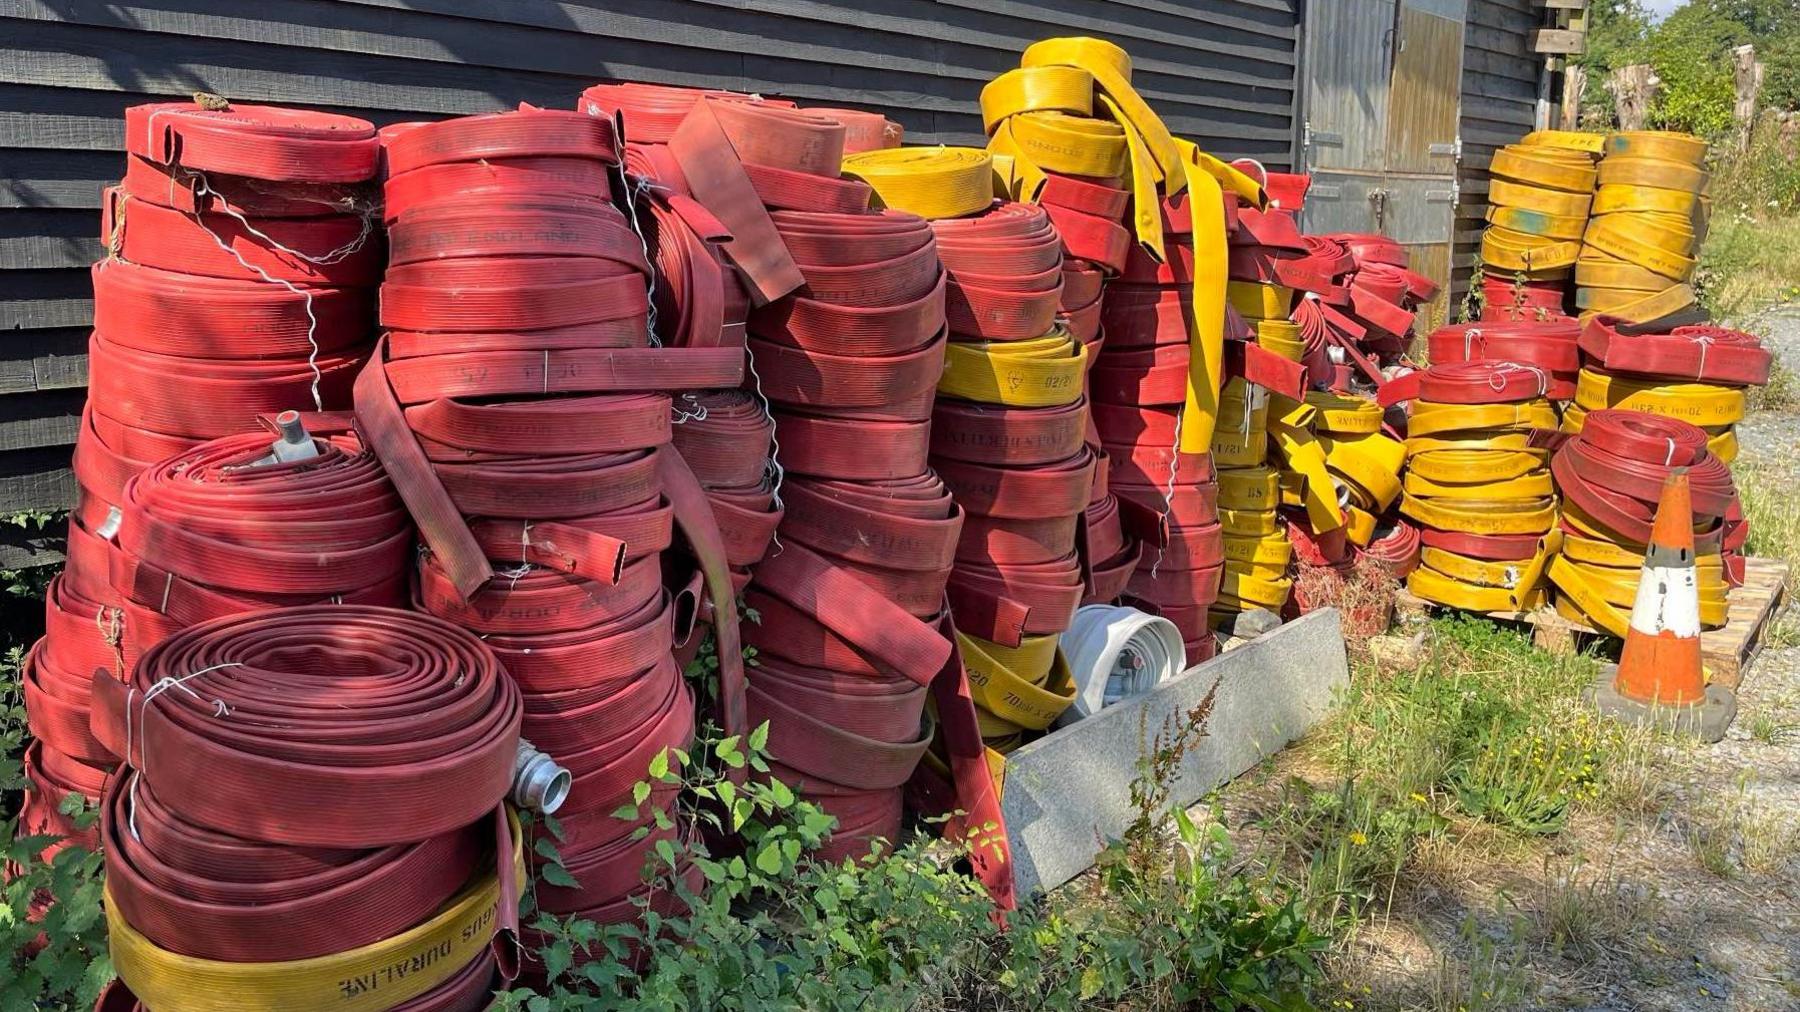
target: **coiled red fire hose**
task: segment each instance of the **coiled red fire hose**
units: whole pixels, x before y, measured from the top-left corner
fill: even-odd
[[[1729,385],[1766,385],[1772,365],[1772,356],[1756,336],[1728,328],[1712,326],[1681,326],[1664,333],[1631,326],[1622,320],[1604,315],[1595,317],[1579,330],[1580,349],[1596,365],[1610,373]]]
[[[163,802],[200,826],[248,839],[304,847],[380,847],[449,833],[488,816],[509,790],[521,716],[520,696],[493,653],[472,634],[431,617],[394,609],[359,606],[313,606],[220,618],[183,629],[145,653],[124,684],[103,673],[95,675],[94,735],[111,751],[126,758]]]

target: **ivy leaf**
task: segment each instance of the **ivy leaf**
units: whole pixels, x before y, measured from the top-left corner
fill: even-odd
[[[773,876],[779,873],[782,868],[782,857],[779,845],[772,841],[763,846],[756,855],[755,862],[758,869],[768,875]]]
[[[640,806],[647,800],[651,792],[651,785],[646,781],[639,781],[634,785],[632,794],[633,805]],[[636,818],[636,811],[634,807],[632,817]]]
[[[657,753],[650,762],[648,771],[651,778],[662,779],[668,775],[670,766],[670,755],[666,748]]]
[[[544,882],[556,887],[571,889],[579,888],[579,883],[561,864],[544,864],[539,868],[540,876]]]
[[[756,753],[762,753],[766,748],[770,724],[766,719],[751,732],[748,743],[751,750]]]

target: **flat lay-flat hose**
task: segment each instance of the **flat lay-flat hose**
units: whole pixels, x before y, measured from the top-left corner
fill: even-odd
[[[1408,426],[1407,469],[1400,511],[1422,527],[1422,563],[1407,577],[1408,588],[1421,598],[1450,606],[1481,611],[1525,611],[1541,602],[1543,572],[1556,552],[1556,501],[1544,451],[1531,448],[1531,431],[1555,427],[1556,417],[1547,400],[1548,374],[1533,366],[1479,360],[1431,367],[1416,377],[1416,393]],[[1498,541],[1520,546],[1495,553],[1493,545]],[[1488,561],[1499,553],[1505,564]]]
[[[1599,164],[1593,214],[1584,232],[1576,274],[1576,301],[1585,322],[1605,313],[1635,323],[1647,323],[1682,314],[1692,306],[1696,296],[1689,284],[1707,225],[1706,143],[1690,135],[1659,131],[1627,131],[1609,135]]]

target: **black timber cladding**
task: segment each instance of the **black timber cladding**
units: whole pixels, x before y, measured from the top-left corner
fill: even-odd
[[[1487,208],[1488,170],[1494,151],[1531,133],[1535,123],[1542,59],[1532,53],[1531,33],[1543,24],[1543,5],[1532,0],[1469,0],[1465,41],[1460,127],[1459,198],[1453,225],[1452,298],[1459,301],[1467,290],[1471,270],[1478,257]]]
[[[379,124],[533,104],[570,109],[582,87],[600,80],[636,80],[752,91],[814,104],[877,109],[904,124],[909,142],[978,143],[981,138],[976,99],[983,82],[1016,64],[1025,45],[1044,37],[1081,34],[1110,38],[1134,57],[1134,82],[1174,131],[1225,157],[1252,156],[1283,168],[1292,160],[1297,0],[610,0],[606,4],[528,0],[125,0],[0,0],[0,300],[0,513],[65,507],[73,493],[67,466],[85,381],[85,328],[92,318],[86,267],[103,251],[97,235],[101,187],[122,174],[122,111],[128,105],[209,90],[239,101],[302,105],[361,115]]]

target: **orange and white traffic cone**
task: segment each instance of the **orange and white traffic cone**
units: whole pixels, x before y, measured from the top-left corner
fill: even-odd
[[[1735,698],[1729,689],[1706,683],[1702,661],[1691,491],[1686,468],[1677,468],[1663,485],[1620,662],[1608,667],[1592,691],[1592,699],[1603,713],[1638,724],[1652,724],[1715,742],[1722,739],[1736,712]]]

